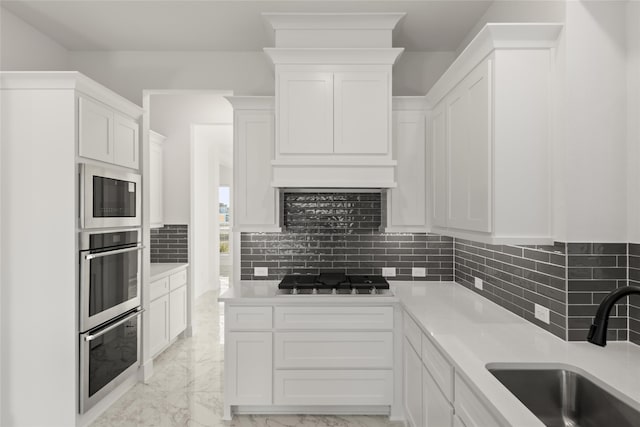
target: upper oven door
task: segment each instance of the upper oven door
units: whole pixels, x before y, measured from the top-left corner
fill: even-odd
[[[80,330],[83,332],[102,324],[140,305],[141,273],[141,251],[143,247],[138,240],[141,232],[137,229],[105,233],[88,232],[82,233],[83,248],[90,248],[80,252]]]
[[[82,196],[80,221],[82,228],[97,228],[135,226],[141,226],[141,177],[137,174],[122,172],[87,164],[81,164],[81,192]]]

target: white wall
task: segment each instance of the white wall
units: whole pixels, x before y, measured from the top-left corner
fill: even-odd
[[[230,187],[232,184],[232,177],[233,171],[232,167],[222,164],[220,166],[220,186],[226,187]]]
[[[169,224],[188,224],[190,220],[190,150],[191,124],[222,123],[232,123],[233,113],[231,106],[222,96],[231,92],[219,93],[191,93],[177,92],[173,94],[152,95],[150,103],[150,128],[166,136],[166,140],[163,145],[164,151],[163,169],[164,173],[164,223]]]
[[[626,129],[627,107],[626,20],[626,4],[621,2],[571,2],[566,3],[564,102],[564,128],[559,129],[559,139],[564,142],[565,156],[564,164],[566,209],[566,241],[627,242],[627,196],[626,192],[627,150]]]
[[[498,0],[493,2],[487,10],[465,37],[456,51],[457,54],[461,52],[482,28],[487,23],[514,22],[564,22],[565,7],[564,0],[533,0],[511,1]]]
[[[640,243],[640,2],[634,1],[628,1],[626,14],[627,18],[627,92],[628,96],[627,103],[627,124],[628,158],[628,220],[629,242]]]
[[[193,148],[192,162],[193,184],[193,219],[191,236],[193,236],[192,275],[194,279],[194,295],[196,299],[205,292],[219,287],[219,224],[218,220],[219,202],[218,191],[220,184],[221,159],[219,146],[229,144],[233,139],[233,127],[230,123],[221,125],[197,125],[193,127]]]
[[[199,89],[232,90],[235,95],[273,95],[275,90],[275,78],[273,66],[267,56],[262,52],[130,52],[126,51],[106,52],[93,52],[71,52],[71,67],[85,74],[136,103],[141,105],[142,91],[146,89]],[[394,69],[393,95],[424,95],[454,59],[453,53],[445,52],[426,53],[422,52],[405,52],[400,57]]]
[[[0,70],[7,71],[14,71],[41,70],[51,71],[68,70],[70,65],[69,60],[69,52],[59,44],[6,9],[0,7]]]

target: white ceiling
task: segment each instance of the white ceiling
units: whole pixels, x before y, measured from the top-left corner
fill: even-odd
[[[270,1],[168,0],[73,0],[69,1],[41,0],[2,0],[2,6],[51,37],[69,50],[150,50],[154,51],[187,50],[255,51],[273,45],[273,35],[260,14],[266,12],[408,12],[394,31],[394,45],[412,51],[454,51],[493,1],[482,0],[406,0],[370,1],[361,0],[335,1],[303,0]]]

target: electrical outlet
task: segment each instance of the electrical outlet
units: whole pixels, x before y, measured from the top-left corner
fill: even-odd
[[[412,268],[412,276],[415,277],[426,277],[426,268],[417,267],[413,267],[415,268]]]
[[[483,290],[483,282],[481,278],[475,277],[474,280],[474,284],[475,288],[480,289],[478,290]]]
[[[550,322],[550,314],[549,309],[542,306],[538,304],[535,304],[535,317],[545,323],[549,324]]]
[[[386,268],[382,268],[382,276],[387,277],[395,277],[396,275],[396,269],[393,267],[390,267]]]
[[[264,277],[268,276],[268,267],[254,267],[254,276],[259,277]]]

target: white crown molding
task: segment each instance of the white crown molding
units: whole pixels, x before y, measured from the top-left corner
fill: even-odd
[[[136,119],[142,116],[143,108],[126,99],[115,92],[98,83],[81,73],[76,71],[4,71],[0,73],[0,89],[66,89],[78,91],[112,107],[121,112]]]
[[[404,50],[404,48],[264,48],[264,51],[270,58],[275,65],[282,64],[320,64],[339,65],[348,64],[352,65],[356,64],[369,65],[393,65],[399,56]]]
[[[234,110],[275,110],[275,100],[274,96],[225,96],[224,98],[228,100],[231,104]]]
[[[432,107],[436,104],[452,89],[454,84],[460,81],[480,62],[493,51],[503,49],[550,49],[555,47],[559,36],[564,24],[558,23],[487,23],[454,61],[443,75],[428,92],[426,96],[427,103]]]
[[[397,24],[407,13],[402,12],[396,13],[262,13],[263,18],[269,23],[274,30],[331,30],[354,29],[369,30],[373,29],[378,30],[393,30]]]
[[[428,110],[428,105],[425,96],[392,96],[392,111],[415,111]]]

